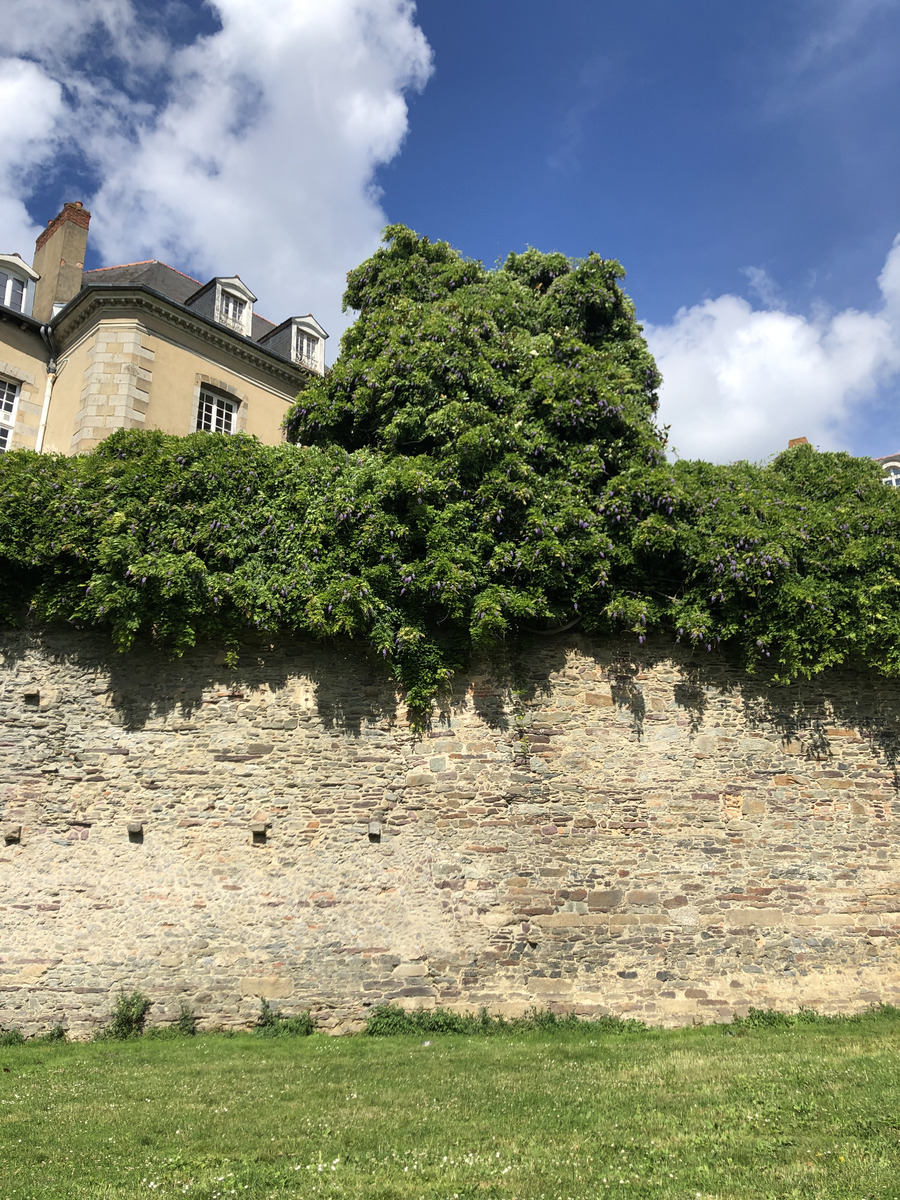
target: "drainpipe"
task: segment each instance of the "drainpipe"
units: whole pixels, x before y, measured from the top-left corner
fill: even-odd
[[[58,367],[55,348],[53,344],[51,331],[49,325],[43,324],[40,328],[40,334],[48,349],[48,372],[42,409],[35,447],[37,453],[42,452],[43,445],[50,406],[53,386],[58,374]]]

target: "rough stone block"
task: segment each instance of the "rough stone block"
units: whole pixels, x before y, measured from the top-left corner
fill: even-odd
[[[267,999],[280,999],[290,997],[294,991],[293,981],[289,977],[279,976],[246,976],[240,979],[239,988],[244,997],[259,997]]]
[[[716,919],[720,920],[727,925],[734,926],[751,926],[766,927],[784,924],[784,914],[780,909],[770,908],[731,908],[723,911]]]

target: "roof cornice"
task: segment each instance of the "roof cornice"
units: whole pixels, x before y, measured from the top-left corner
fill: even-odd
[[[91,283],[82,289],[51,322],[57,340],[66,341],[78,335],[84,327],[116,311],[127,310],[160,318],[175,328],[190,334],[244,362],[264,370],[277,379],[299,390],[314,375],[309,369],[291,362],[249,338],[245,337],[141,284],[124,285]]]

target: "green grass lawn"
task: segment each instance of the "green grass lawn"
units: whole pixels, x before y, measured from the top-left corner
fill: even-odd
[[[592,1200],[596,1197],[900,1199],[900,1022],[895,1014],[872,1014],[859,1021],[768,1029],[718,1027],[620,1034],[565,1030],[480,1037],[434,1035],[367,1039],[218,1037],[0,1047],[0,1199],[5,1200],[171,1196],[218,1197],[463,1198],[501,1197],[505,1200]]]

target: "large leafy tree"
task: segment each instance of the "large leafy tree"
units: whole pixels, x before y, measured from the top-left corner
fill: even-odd
[[[446,661],[452,647],[480,646],[524,627],[551,628],[581,619],[594,629],[617,619],[629,597],[617,595],[616,561],[629,537],[625,510],[603,504],[612,479],[625,475],[637,486],[664,463],[664,436],[654,422],[659,376],[621,284],[622,267],[592,254],[582,262],[529,250],[492,271],[399,225],[387,228],[384,247],[349,275],[345,303],[360,314],[343,338],[340,358],[330,374],[304,391],[286,420],[290,439],[300,444],[376,455],[390,488],[378,496],[379,506],[398,520],[385,560],[385,574],[400,583],[407,626],[415,635],[404,654]]]
[[[235,648],[248,631],[352,637],[366,643],[394,672],[416,724],[426,721],[436,693],[471,649],[572,625],[641,639],[656,631],[704,652],[718,646],[743,665],[785,681],[848,662],[900,676],[900,496],[882,485],[874,463],[804,447],[784,453],[769,466],[667,463],[655,413],[659,378],[621,285],[621,267],[592,255],[580,262],[528,250],[492,272],[402,227],[390,227],[383,248],[349,275],[346,303],[359,312],[332,372],[303,392],[287,418],[291,444],[269,448],[248,437],[121,432],[77,459],[20,452],[0,456],[0,617],[105,627],[121,650],[144,638],[181,650],[205,637]]]

